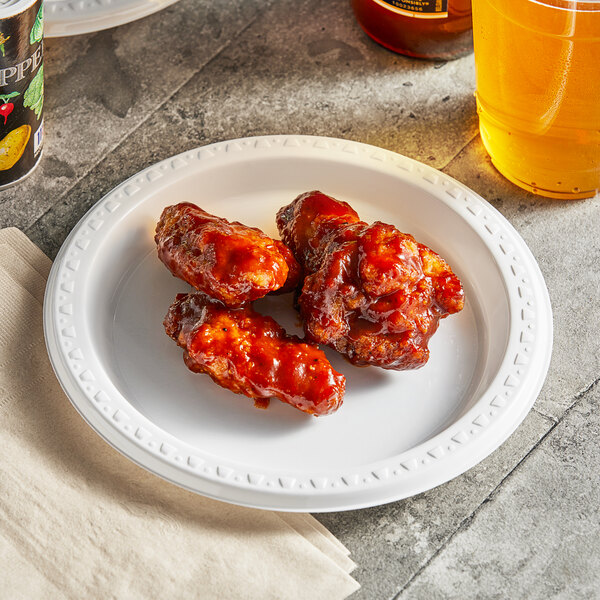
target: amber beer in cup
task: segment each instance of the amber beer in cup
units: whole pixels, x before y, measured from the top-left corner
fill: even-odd
[[[592,197],[600,190],[600,0],[473,0],[473,27],[477,85],[476,93],[481,137],[495,167],[506,177],[519,186],[542,196],[564,199]]]

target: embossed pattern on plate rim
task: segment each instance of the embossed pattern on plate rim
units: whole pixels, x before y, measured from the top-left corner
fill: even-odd
[[[523,419],[533,404],[547,373],[552,343],[552,319],[548,293],[535,260],[518,234],[500,213],[468,188],[439,171],[393,152],[357,142],[322,137],[293,135],[289,136],[266,136],[221,142],[182,153],[147,168],[118,186],[90,209],[66,240],[53,267],[46,294],[44,319],[47,344],[53,365],[65,390],[78,410],[99,434],[134,461],[163,477],[196,492],[244,505],[283,510],[339,510],[369,506],[402,498],[438,485],[474,466],[504,441]],[[461,418],[431,440],[392,458],[345,472],[309,475],[242,469],[238,465],[206,456],[157,427],[120,398],[113,397],[98,385],[94,365],[87,362],[74,325],[75,283],[84,253],[88,252],[107,221],[118,218],[123,201],[137,196],[160,178],[172,175],[196,161],[227,160],[228,155],[258,151],[264,152],[317,155],[321,152],[359,155],[360,160],[384,163],[401,175],[429,188],[473,227],[491,251],[504,277],[510,304],[511,328],[506,355],[494,380],[475,405]],[[142,452],[136,458],[113,438],[116,431]],[[148,455],[153,457],[153,467],[147,464]],[[160,467],[169,464],[168,473]]]

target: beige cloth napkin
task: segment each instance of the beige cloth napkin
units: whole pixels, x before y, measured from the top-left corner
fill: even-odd
[[[134,465],[99,438],[80,417],[62,391],[49,364],[42,332],[42,306],[45,281],[51,262],[18,229],[0,229],[0,566],[0,593],[11,599],[61,598],[262,599],[344,599],[359,587],[348,573],[355,567],[342,544],[310,515],[277,513],[243,508],[211,500],[176,487]]]

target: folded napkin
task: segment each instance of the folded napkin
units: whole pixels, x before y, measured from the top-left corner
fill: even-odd
[[[12,228],[0,230],[0,515],[0,588],[4,597],[13,599],[52,598],[271,599],[344,599],[359,587],[348,573],[355,567],[341,543],[310,515],[277,513],[244,508],[208,499],[179,488],[145,471],[116,452],[89,428],[68,401],[55,377],[46,353],[42,327],[42,306],[45,281],[52,263],[22,232]]]

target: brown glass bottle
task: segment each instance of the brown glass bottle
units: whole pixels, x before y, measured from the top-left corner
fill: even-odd
[[[395,52],[419,58],[438,59],[454,59],[469,53],[472,49],[471,0],[352,0],[352,6],[357,20],[365,32],[378,43]]]

